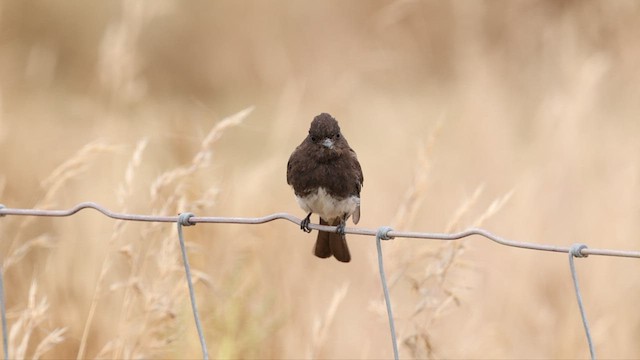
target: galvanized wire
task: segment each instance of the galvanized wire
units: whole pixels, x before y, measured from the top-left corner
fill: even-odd
[[[435,233],[398,231],[382,227],[378,229],[354,228],[345,227],[343,232],[351,234],[377,237],[379,247],[380,229],[385,229],[385,237],[390,238],[404,238],[425,239],[449,241],[457,240],[474,235],[479,235],[501,245],[533,250],[568,253],[570,257],[570,268],[589,344],[591,355],[595,357],[589,330],[583,308],[572,257],[585,257],[589,255],[640,258],[640,251],[617,250],[607,249],[595,249],[584,246],[577,247],[562,246],[515,241],[503,238],[481,228],[472,228],[456,233]],[[94,209],[106,216],[115,219],[131,221],[180,223],[180,216],[163,216],[117,213],[93,202],[84,202],[66,210],[51,210],[7,208],[0,204],[0,215],[62,217],[71,216],[84,209]],[[189,224],[204,223],[245,224],[262,224],[280,219],[287,220],[299,226],[302,219],[287,213],[275,213],[261,217],[205,217],[189,216],[187,220]],[[192,285],[190,283],[190,292],[195,319],[203,348],[203,357],[207,357],[206,347],[200,326],[200,322],[195,303]],[[387,290],[385,295],[394,345],[394,354],[397,359],[397,345],[390,303]],[[308,228],[316,230],[334,232],[338,229],[334,226],[309,224]],[[7,350],[7,335],[6,320],[3,313],[3,336],[5,351],[5,358],[8,357]],[[380,252],[379,262],[383,289],[385,284]],[[188,271],[188,264],[185,251],[183,255],[188,280],[190,277]],[[0,292],[0,310],[4,310],[4,294]]]
[[[440,240],[457,240],[474,235],[479,235],[499,244],[512,247],[543,251],[569,253],[570,247],[515,241],[506,239],[480,228],[471,228],[460,232],[447,234],[443,233],[410,232],[393,230],[389,232],[389,236],[399,238],[410,238]],[[168,222],[173,223],[178,221],[178,216],[165,216],[130,214],[113,212],[93,202],[83,202],[67,210],[49,210],[0,208],[0,216],[5,215],[64,217],[73,215],[82,210],[88,208],[95,209],[108,217],[121,220],[151,222]],[[300,218],[287,213],[275,213],[261,217],[199,217],[195,216],[188,219],[192,223],[259,224],[265,223],[280,219],[287,220],[297,225],[301,222]],[[580,252],[585,255],[594,255],[624,257],[640,258],[640,251],[634,251],[588,248]],[[345,227],[345,233],[359,235],[376,236],[378,229],[355,228]],[[309,224],[310,229],[332,232],[336,232],[336,226]]]
[[[394,238],[388,236],[388,233],[393,229],[386,226],[381,226],[376,235],[376,243],[378,259],[379,271],[386,305],[391,336],[393,351],[395,360],[399,360],[399,354],[395,329],[395,324],[392,309],[389,291],[387,284],[383,263],[383,258],[381,244],[381,240],[390,240]]]
[[[202,328],[195,297],[195,291],[193,285],[188,257],[182,229],[183,226],[189,226],[196,225],[190,222],[190,218],[194,216],[194,214],[186,212],[188,213],[182,213],[178,216],[177,225],[177,230],[185,271],[193,314],[203,356],[203,359],[208,360],[209,359],[207,346]]]
[[[569,254],[569,262],[570,270],[578,304],[583,324],[585,331],[590,354],[592,360],[596,360],[595,350],[594,348],[590,330],[587,319],[578,282],[577,273],[575,269],[574,257],[579,257],[583,258],[589,256],[583,254],[582,251],[588,248],[585,244],[577,243],[571,246]]]

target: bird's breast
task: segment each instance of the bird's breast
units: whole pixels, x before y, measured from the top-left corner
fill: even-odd
[[[350,196],[342,198],[331,196],[322,186],[302,196],[297,196],[297,201],[301,208],[307,212],[312,212],[320,215],[325,221],[330,222],[330,220],[346,215],[350,216],[360,204],[360,198],[357,196]]]

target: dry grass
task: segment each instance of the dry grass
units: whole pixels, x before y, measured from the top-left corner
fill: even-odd
[[[640,113],[637,66],[640,5],[633,1],[470,2],[466,1],[268,2],[145,1],[36,3],[7,0],[0,4],[0,203],[12,207],[64,208],[91,199],[117,211],[169,215],[187,211],[202,215],[256,216],[278,211],[301,214],[285,181],[286,159],[305,134],[311,117],[326,110],[337,117],[365,172],[361,226],[440,232],[481,226],[510,239],[568,245],[576,241],[603,248],[637,249],[640,226]],[[200,356],[174,226],[111,221],[93,212],[62,219],[1,217],[0,241],[9,315],[11,356],[18,358],[191,358]],[[315,259],[310,252],[314,238],[283,222],[259,226],[201,225],[185,229],[198,297],[211,355],[220,358],[380,358],[392,355],[371,237],[350,237],[354,261],[348,265]],[[588,356],[565,256],[506,248],[475,238],[457,242],[432,242],[398,239],[384,243],[403,358],[572,358]],[[598,355],[608,358],[640,358],[640,321],[629,314],[640,300],[638,261],[591,257],[576,262]]]
[[[37,295],[37,286],[35,282],[32,282],[28,296],[28,300],[24,309],[20,310],[13,322],[9,331],[8,343],[9,345],[9,352],[12,358],[28,358],[39,359],[54,346],[64,341],[66,331],[66,327],[51,329],[46,328],[47,313],[50,308],[46,298],[36,299]],[[31,343],[32,336],[36,337],[35,331],[41,331],[45,333],[40,341],[34,344]],[[27,351],[34,349],[32,354]],[[13,318],[11,312],[8,317]]]

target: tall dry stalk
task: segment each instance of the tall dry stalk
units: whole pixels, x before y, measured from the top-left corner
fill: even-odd
[[[41,183],[41,187],[46,189],[45,193],[39,201],[33,207],[45,209],[57,205],[55,199],[61,189],[71,180],[88,171],[91,165],[97,156],[107,153],[112,153],[120,149],[118,146],[111,145],[101,140],[96,140],[85,145],[70,158],[54,169]],[[34,218],[27,218],[26,222]]]
[[[401,282],[407,283],[417,297],[417,301],[407,315],[402,315],[404,325],[399,335],[400,340],[414,358],[433,358],[436,354],[436,348],[433,343],[430,330],[435,322],[444,316],[446,310],[452,305],[460,305],[459,292],[460,286],[450,281],[452,271],[456,268],[462,268],[468,265],[461,257],[465,250],[465,240],[443,242],[434,249],[430,244],[408,245],[398,249],[393,249],[390,258],[395,259],[390,266],[390,283],[392,289]],[[442,117],[428,137],[425,147],[421,145],[412,182],[406,191],[393,222],[395,226],[409,227],[413,223],[422,203],[429,196],[427,191],[430,165],[429,155],[432,151],[443,123]],[[469,198],[465,199],[452,216],[445,228],[445,232],[457,231],[463,217],[472,211],[484,190],[484,186],[480,185]],[[468,227],[478,226],[499,211],[512,195],[512,191],[493,201]],[[379,311],[383,307],[373,304],[372,309]]]
[[[413,223],[416,215],[419,210],[422,203],[426,197],[426,193],[428,185],[429,175],[429,171],[431,167],[430,159],[430,155],[436,143],[437,137],[442,128],[445,118],[444,114],[439,118],[434,127],[427,137],[426,143],[418,148],[417,164],[413,174],[413,178],[411,183],[403,195],[403,199],[399,206],[391,223],[397,228],[401,228]]]
[[[47,324],[50,312],[49,310],[50,306],[46,296],[38,296],[38,287],[34,278],[29,289],[28,300],[25,308],[16,313],[10,312],[9,317],[16,317],[16,319],[10,327],[8,339],[9,351],[10,358],[15,359],[24,359],[28,357],[38,359],[55,346],[65,340],[64,336],[67,330],[65,327],[51,329],[47,329]],[[30,345],[33,338],[40,338],[33,352],[29,354]],[[39,336],[38,331],[48,334],[43,337]]]
[[[20,312],[18,319],[11,327],[10,336],[10,353],[12,357],[23,358],[27,356],[30,348],[36,347],[29,356],[33,358],[39,358],[58,344],[62,342],[67,331],[67,327],[60,327],[49,331],[45,330],[46,335],[37,337],[41,339],[37,344],[33,344],[31,340],[36,330],[40,330],[49,320],[49,303],[44,295],[40,300],[36,300],[38,287],[34,277],[28,292],[28,297],[27,307]],[[42,182],[42,187],[47,190],[33,208],[50,208],[56,205],[59,192],[73,179],[88,171],[99,155],[113,153],[119,148],[98,140],[84,146],[68,159],[54,169]],[[24,231],[35,223],[35,217],[26,217],[18,220],[7,255],[2,264],[2,270],[5,274],[18,265],[22,263],[26,256],[38,249],[53,250],[57,246],[54,236],[48,233],[41,233],[25,240]],[[18,286],[14,287],[13,291],[19,290]]]
[[[336,314],[337,309],[344,300],[349,288],[349,284],[346,283],[336,289],[323,317],[317,316],[313,320],[310,346],[307,353],[307,358],[317,358],[321,357],[321,349],[324,344]]]
[[[32,207],[44,209],[53,207],[57,204],[56,197],[61,190],[67,185],[69,181],[85,173],[90,169],[91,165],[99,155],[115,152],[119,147],[100,141],[95,141],[85,145],[72,156],[54,169],[41,183],[43,188],[47,190],[37,203]],[[24,257],[27,253],[36,248],[52,248],[54,244],[50,236],[43,234],[24,240],[23,232],[35,221],[36,217],[25,217],[20,219],[15,235],[13,235],[3,267],[6,270]]]
[[[130,267],[127,277],[112,285],[112,290],[124,290],[120,312],[117,322],[118,336],[103,346],[100,355],[114,358],[148,356],[164,349],[174,340],[167,336],[182,326],[179,322],[186,294],[184,278],[184,270],[180,259],[175,230],[166,231],[166,224],[145,224],[140,241],[126,242],[120,249],[120,254],[126,258]],[[157,177],[150,185],[150,203],[152,207],[152,213],[167,214],[191,210],[187,206],[195,201],[187,197],[185,190],[188,180],[202,170],[211,166],[213,159],[213,147],[227,129],[240,124],[251,112],[252,108],[248,108],[218,122],[201,142],[199,149],[192,158],[190,163],[167,171]],[[216,190],[207,189],[199,198],[201,205],[212,206]],[[194,270],[194,281],[207,281],[207,275]],[[189,250],[194,248],[187,244]]]
[[[470,266],[469,262],[461,257],[466,249],[467,240],[458,240],[441,243],[435,250],[428,248],[418,249],[410,260],[405,263],[402,273],[415,293],[420,295],[408,316],[408,320],[402,335],[402,343],[407,347],[414,358],[432,358],[437,357],[437,349],[432,340],[432,330],[436,322],[442,320],[447,310],[453,305],[460,305],[460,291],[465,289],[465,285],[457,284],[450,274],[456,269],[462,269]],[[447,226],[445,232],[460,231],[459,224],[464,215],[471,212],[483,192],[484,186],[480,185],[457,209]],[[513,190],[495,200],[472,222],[467,227],[479,227],[485,221],[498,212],[509,200]]]
[[[83,330],[77,355],[77,359],[84,359],[87,345],[87,341],[100,297],[103,291],[103,284],[108,271],[112,265],[113,248],[116,242],[122,235],[124,228],[127,223],[126,221],[116,220],[114,226],[114,230],[110,239],[104,259],[101,266],[100,271],[92,297],[88,313]],[[142,156],[148,144],[148,139],[144,138],[138,142],[130,160],[126,168],[124,179],[118,188],[116,194],[116,199],[122,213],[127,213],[126,199],[131,196],[133,190],[134,176],[142,161]]]

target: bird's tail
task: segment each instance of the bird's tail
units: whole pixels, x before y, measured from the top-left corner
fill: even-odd
[[[338,260],[342,262],[350,262],[351,257],[346,240],[346,235],[333,232],[318,231],[317,240],[314,249],[314,255],[321,258],[327,258],[333,255]],[[338,218],[329,223],[320,218],[320,225],[327,225],[336,226],[341,223],[341,219]]]

